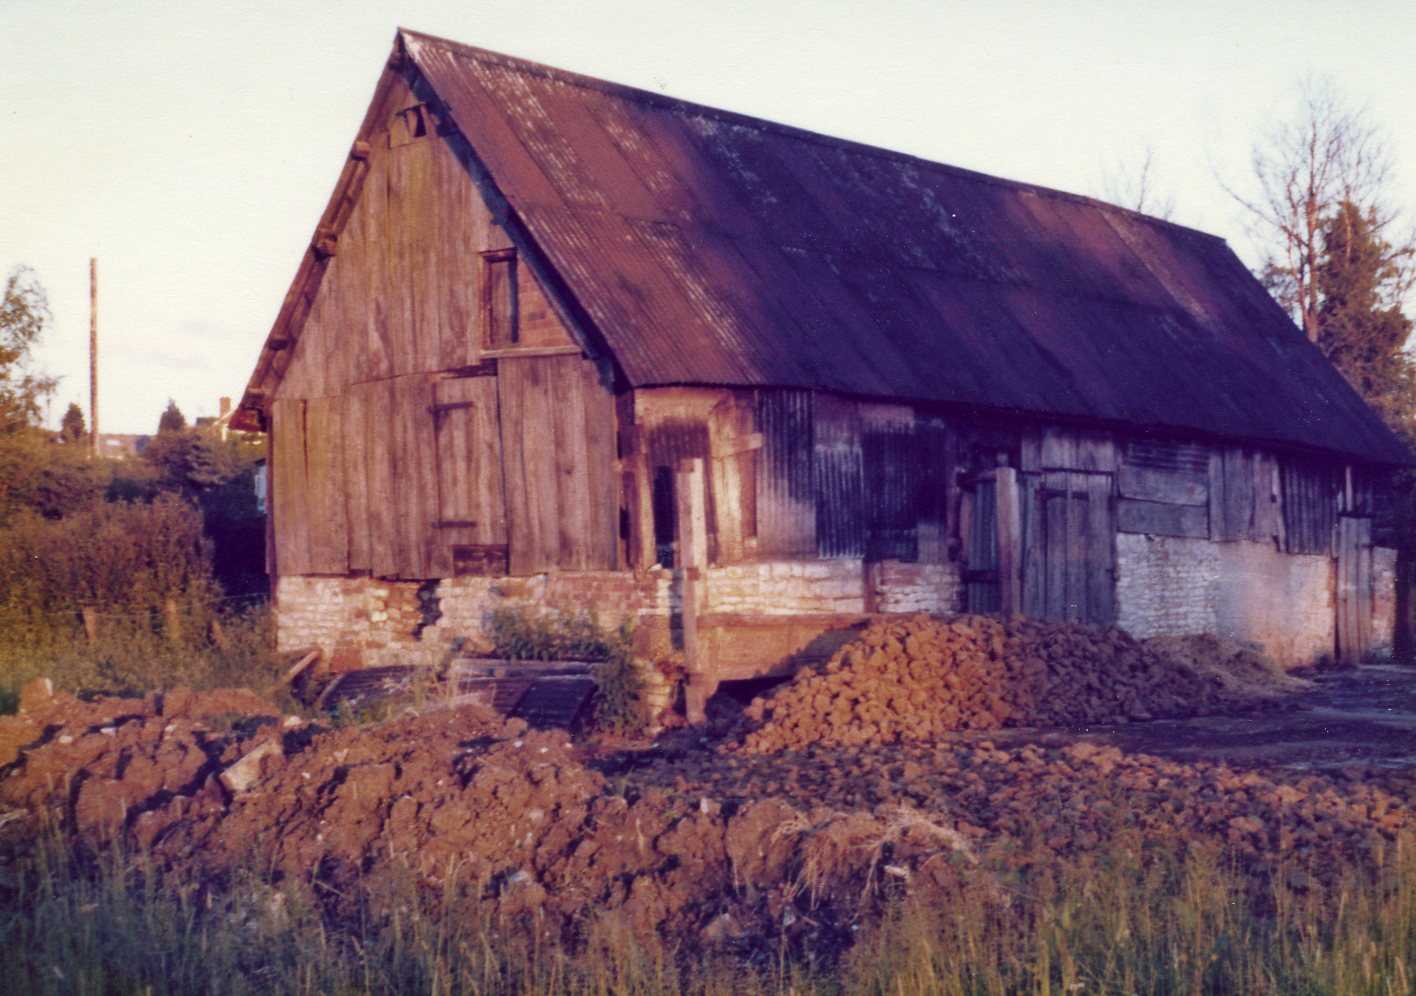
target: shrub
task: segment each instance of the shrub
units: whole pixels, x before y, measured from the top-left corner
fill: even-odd
[[[612,632],[603,629],[593,614],[583,613],[577,615],[535,614],[513,609],[499,609],[492,613],[488,628],[498,656],[514,660],[577,660],[599,662],[593,673],[596,686],[594,705],[595,722],[600,728],[617,733],[630,733],[644,725],[639,703],[643,683],[633,661],[631,626],[627,623]]]

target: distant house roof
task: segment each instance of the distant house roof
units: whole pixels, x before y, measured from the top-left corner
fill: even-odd
[[[621,86],[404,30],[396,40],[443,104],[496,188],[633,385],[789,386],[1199,433],[1332,451],[1377,462],[1409,462],[1408,452],[1217,237],[1086,198],[989,176]]]

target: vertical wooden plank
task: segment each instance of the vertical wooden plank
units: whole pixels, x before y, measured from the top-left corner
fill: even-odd
[[[390,578],[398,577],[401,564],[405,558],[400,527],[399,491],[396,485],[398,470],[394,460],[397,449],[395,437],[396,416],[394,384],[391,379],[365,385],[367,391],[365,413],[365,447],[368,455],[369,483],[368,493],[372,564],[375,576]]]
[[[1045,571],[1047,539],[1043,499],[1040,492],[1041,478],[1039,474],[1024,474],[1020,476],[1021,492],[1020,502],[1023,527],[1022,555],[1023,559],[1022,612],[1028,617],[1043,618],[1046,614],[1046,578]]]
[[[552,429],[553,447],[549,462],[550,478],[542,478],[545,490],[552,496],[548,506],[553,516],[555,542],[547,554],[555,565],[585,570],[589,562],[590,506],[589,484],[585,466],[586,399],[576,357],[547,357],[536,364],[542,379],[534,398],[537,409]]]
[[[714,498],[714,511],[717,539],[717,554],[719,563],[734,563],[745,559],[747,535],[744,464],[752,459],[756,448],[752,444],[754,425],[752,409],[744,399],[736,395],[730,395],[711,409],[708,419],[710,457],[710,485]]]
[[[1372,613],[1376,608],[1372,583],[1372,519],[1354,519],[1354,538],[1357,554],[1354,558],[1354,566],[1358,576],[1354,580],[1354,587],[1357,621],[1357,652],[1359,661],[1372,651]]]
[[[321,574],[343,574],[348,572],[348,525],[345,512],[343,469],[343,427],[336,399],[312,398],[305,403],[305,443],[308,504],[306,512],[309,548],[307,565],[310,572]]]
[[[534,447],[538,450],[546,444],[540,438],[528,439],[526,420],[526,361],[507,358],[498,362],[497,387],[509,538],[509,570],[512,575],[527,575],[546,568],[539,539],[540,518],[531,504],[531,488],[528,482],[528,458],[535,460],[537,456],[529,451]]]
[[[1050,470],[1078,468],[1077,439],[1076,432],[1055,427],[1044,427],[1041,431],[1041,446],[1040,459],[1042,467]]]
[[[1036,473],[1042,471],[1042,433],[1041,429],[1031,428],[1023,431],[1020,435],[1020,464],[1019,469],[1024,473]]]
[[[1067,620],[1072,621],[1081,621],[1085,615],[1088,585],[1087,568],[1088,562],[1086,529],[1088,520],[1085,475],[1067,474],[1066,514],[1067,524]]]
[[[1110,475],[1095,474],[1086,476],[1087,501],[1086,552],[1087,601],[1084,619],[1088,622],[1103,625],[1112,625],[1115,621],[1115,552],[1116,532],[1114,518],[1114,478]]]
[[[637,570],[648,569],[658,561],[654,531],[652,481],[648,457],[648,441],[646,429],[639,410],[639,393],[630,392],[623,396],[620,410],[628,416],[621,418],[621,431],[628,451],[629,469],[625,476],[625,502],[629,512],[629,545],[630,565]]]
[[[391,273],[393,241],[387,233],[390,225],[389,168],[390,150],[377,148],[372,151],[370,170],[361,197],[365,230],[370,233],[370,240],[364,255],[367,304],[367,347],[363,352],[364,360],[357,372],[356,379],[365,382],[390,378],[394,372],[394,349],[397,308],[393,299],[396,289]]]
[[[683,640],[688,683],[686,694],[687,719],[690,723],[701,724],[706,721],[705,706],[716,685],[711,661],[702,653],[698,628],[698,617],[705,600],[703,587],[706,583],[707,539],[704,463],[703,458],[691,458],[681,461],[676,474],[676,490],[678,501],[678,564],[681,581]]]
[[[272,467],[274,504],[271,510],[276,523],[276,545],[279,552],[279,571],[285,576],[311,573],[309,547],[309,518],[312,513],[306,471],[304,418],[305,401],[292,399],[277,399],[272,404],[273,463]]]
[[[595,364],[586,358],[568,357],[581,380],[585,409],[584,464],[589,493],[587,551],[587,565],[588,569],[611,570],[618,566],[619,507],[616,492],[615,468],[617,455],[614,395],[601,381]]]
[[[1019,489],[1016,470],[1010,467],[998,467],[994,472],[996,506],[997,568],[999,575],[1000,611],[1006,618],[1017,615],[1022,609],[1021,579],[1021,518],[1019,506]]]
[[[1044,502],[1046,543],[1045,564],[1045,591],[1044,618],[1062,620],[1067,618],[1068,499],[1066,491],[1066,474],[1049,473],[1044,475],[1045,498]]]

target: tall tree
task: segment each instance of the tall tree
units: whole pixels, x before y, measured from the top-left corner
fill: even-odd
[[[1412,287],[1409,257],[1401,255],[1412,243],[1410,236],[1397,236],[1393,230],[1397,215],[1386,203],[1386,189],[1392,169],[1386,140],[1362,110],[1351,107],[1328,79],[1308,79],[1301,83],[1296,111],[1276,124],[1252,149],[1253,185],[1246,191],[1225,187],[1246,212],[1252,234],[1264,253],[1259,276],[1314,343],[1319,339],[1321,296],[1316,277],[1324,252],[1325,226],[1345,201],[1357,206],[1387,247],[1389,261],[1401,264],[1389,286],[1400,297]]]
[[[70,402],[61,421],[60,437],[64,442],[69,443],[81,441],[87,434],[87,430],[83,412],[77,403]]]
[[[1346,200],[1321,225],[1321,251],[1313,275],[1316,309],[1317,344],[1362,395],[1376,406],[1393,426],[1410,431],[1413,378],[1412,362],[1405,349],[1414,326],[1402,310],[1403,276],[1416,247],[1395,248],[1380,235],[1381,222],[1375,211]]]
[[[50,318],[47,296],[32,270],[20,265],[12,270],[5,282],[0,302],[0,433],[11,433],[38,424],[42,403],[55,387],[55,379],[30,371],[31,352],[48,325]]]
[[[158,433],[181,432],[187,428],[187,420],[173,399],[169,398],[167,405],[159,418]]]

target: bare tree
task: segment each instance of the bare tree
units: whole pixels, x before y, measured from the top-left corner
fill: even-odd
[[[1134,166],[1119,160],[1114,169],[1105,171],[1102,179],[1103,197],[1107,201],[1143,213],[1170,220],[1174,210],[1174,196],[1169,194],[1162,196],[1156,193],[1153,171],[1154,158],[1153,149],[1148,145],[1139,164]]]
[[[1397,215],[1383,201],[1392,166],[1384,135],[1368,120],[1365,110],[1351,107],[1327,78],[1308,78],[1300,84],[1296,113],[1277,123],[1252,149],[1253,184],[1243,192],[1220,180],[1226,191],[1247,211],[1250,236],[1264,249],[1260,278],[1279,302],[1287,308],[1312,342],[1319,339],[1321,298],[1315,277],[1324,251],[1324,227],[1345,202],[1372,216],[1378,234],[1393,224]],[[1410,289],[1409,274],[1393,285],[1398,296]],[[1409,239],[1388,237],[1389,244],[1400,249]]]

